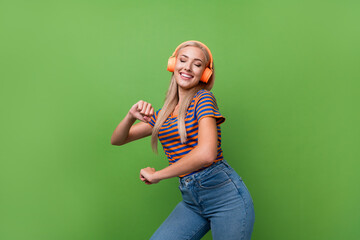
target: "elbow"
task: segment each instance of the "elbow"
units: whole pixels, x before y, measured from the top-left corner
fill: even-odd
[[[117,145],[117,144],[114,138],[112,137],[114,136],[112,136],[110,141],[111,145]]]
[[[120,146],[124,144],[125,143],[121,143],[117,142],[113,139],[111,139],[110,143],[111,141],[111,145]]]
[[[208,150],[205,149],[202,154],[202,159],[205,166],[208,165],[212,164],[215,161],[217,157],[217,151],[211,150],[208,149]]]

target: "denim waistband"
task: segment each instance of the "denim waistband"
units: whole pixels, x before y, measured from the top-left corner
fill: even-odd
[[[224,159],[220,161],[219,161],[204,169],[198,172],[188,176],[186,176],[179,178],[179,182],[181,183],[188,182],[192,180],[198,180],[207,176],[214,172],[216,172],[226,167],[230,167],[226,160]]]

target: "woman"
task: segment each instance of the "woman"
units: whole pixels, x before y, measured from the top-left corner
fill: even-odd
[[[146,184],[154,184],[164,179],[175,177],[179,177],[179,187],[183,199],[154,234],[151,239],[157,240],[188,239],[200,239],[211,229],[214,240],[250,239],[254,222],[254,211],[252,199],[242,179],[229,165],[224,159],[221,147],[221,135],[220,124],[226,120],[219,112],[214,95],[210,91],[215,81],[213,61],[210,50],[202,43],[197,41],[187,41],[178,46],[168,62],[168,70],[173,73],[165,101],[163,107],[156,112],[150,103],[140,101],[133,105],[126,116],[118,125],[111,138],[111,144],[120,145],[151,135],[153,151],[157,151],[157,143],[159,139],[169,160],[169,166],[158,171],[153,168],[149,167],[140,170],[140,179]],[[136,119],[141,121],[133,126]]]

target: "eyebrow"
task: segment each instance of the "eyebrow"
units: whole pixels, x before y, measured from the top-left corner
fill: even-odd
[[[181,56],[183,56],[187,58],[190,58],[186,55],[182,54]],[[204,62],[200,59],[196,58],[193,60],[198,60],[202,62]]]

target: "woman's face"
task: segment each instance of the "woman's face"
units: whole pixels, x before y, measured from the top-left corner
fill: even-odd
[[[185,89],[189,89],[197,85],[198,85],[205,67],[206,62],[205,61],[205,55],[201,49],[197,47],[192,46],[188,46],[181,49],[178,54],[176,61],[174,72],[174,76],[179,87]]]

